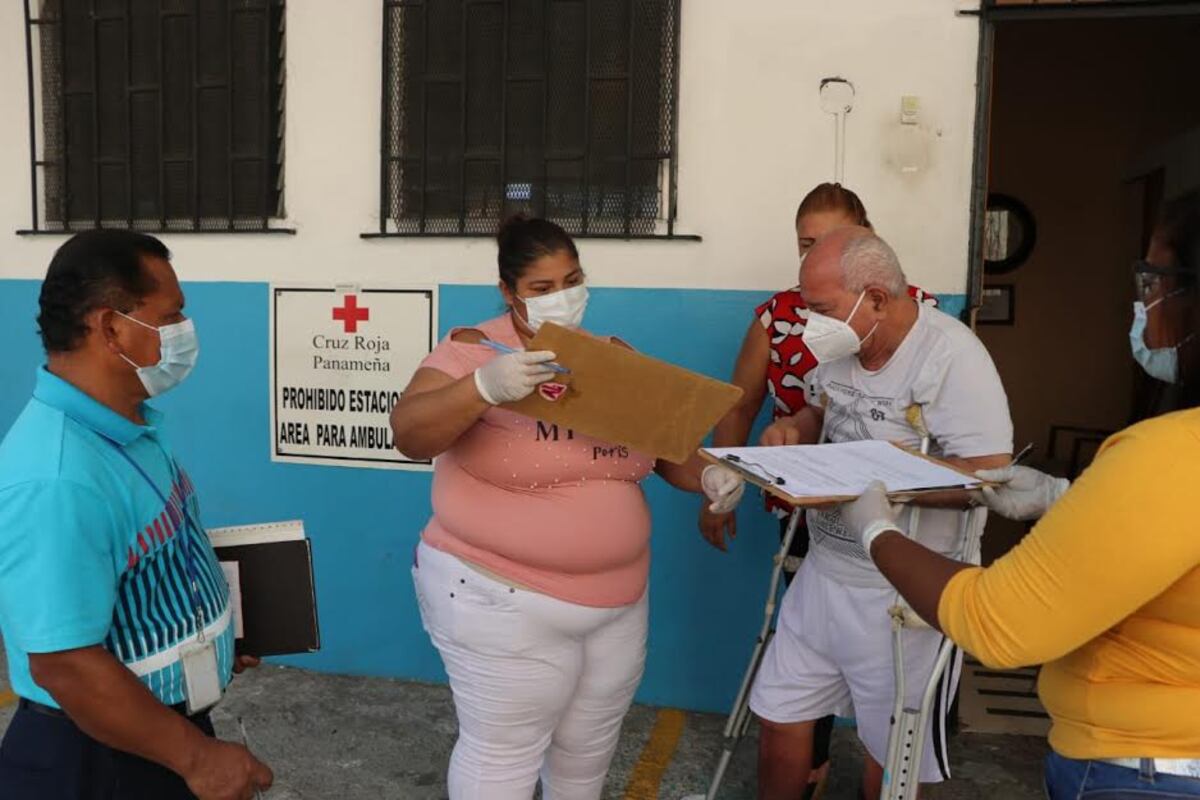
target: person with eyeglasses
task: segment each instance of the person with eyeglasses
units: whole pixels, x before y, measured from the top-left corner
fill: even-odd
[[[880,484],[840,510],[842,518],[881,571],[920,616],[991,668],[1010,668],[1041,664],[1038,694],[1053,720],[1045,776],[1050,800],[1200,797],[1200,547],[1194,493],[1200,482],[1200,353],[1192,344],[1200,327],[1200,193],[1194,192],[1168,204],[1145,259],[1135,267],[1139,291],[1130,337],[1134,356],[1147,372],[1172,386],[1179,410],[1144,421],[1110,437],[1074,485],[1030,468],[1014,467],[987,476],[1001,485],[983,490],[979,499],[999,514],[1020,520],[1042,519],[1014,549],[985,569],[953,561],[904,536],[894,523],[895,512]]]
[[[1149,377],[1155,380],[1148,405],[1138,410],[1139,416],[1150,416],[1178,405],[1181,353],[1194,347],[1195,332],[1187,326],[1195,305],[1192,283],[1195,274],[1189,265],[1180,260],[1180,255],[1189,253],[1200,228],[1200,192],[1192,192],[1167,205],[1150,241],[1145,258],[1134,262],[1135,297],[1130,335],[1133,357]]]

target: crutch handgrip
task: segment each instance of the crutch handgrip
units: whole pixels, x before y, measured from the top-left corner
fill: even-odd
[[[898,620],[903,627],[913,629],[927,629],[931,627],[928,623],[915,612],[912,608],[905,604],[898,604],[889,608],[889,616],[894,620]]]

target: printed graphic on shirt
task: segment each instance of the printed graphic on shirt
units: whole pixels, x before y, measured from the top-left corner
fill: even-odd
[[[631,453],[629,447],[613,445],[614,446],[593,446],[592,451],[592,458],[594,462],[605,458],[628,459]]]
[[[906,422],[905,411],[912,396],[902,397],[870,394],[841,381],[832,381],[821,386],[828,398],[825,410],[824,430],[826,439],[831,442],[874,440],[894,441],[911,447],[919,447],[919,436]],[[838,512],[818,510],[810,513],[809,518],[814,544],[821,544],[851,558],[869,560],[857,537],[847,531]]]
[[[920,448],[920,434],[907,422],[906,411],[912,400],[911,386],[903,386],[901,396],[869,393],[839,379],[821,383],[821,388],[827,397],[824,426],[826,440],[833,442],[875,440],[892,441],[914,449]],[[871,561],[857,537],[846,529],[837,510],[814,510],[809,513],[809,521],[813,544],[824,546],[846,557],[866,562]]]
[[[554,423],[547,423],[541,420],[536,420],[536,441],[551,441],[556,442],[560,441],[560,437],[566,441],[574,440],[575,436],[575,432],[571,429],[560,429],[558,425]]]
[[[567,428],[560,428],[557,424],[536,420],[536,432],[535,437],[537,442],[574,442],[576,438],[575,430]],[[591,444],[591,461],[598,461],[604,459],[627,459],[631,457],[632,451],[626,446],[602,444]]]
[[[870,395],[844,383],[833,382],[823,387],[831,400],[825,411],[825,435],[830,442],[856,441],[883,437],[873,435],[872,429],[898,416],[903,420],[903,412],[897,415],[898,398],[884,396]]]
[[[216,641],[219,673],[226,676],[233,660],[233,637],[228,615],[228,588],[206,535],[199,529],[199,508],[194,487],[187,475],[181,469],[159,514],[133,535],[126,556],[126,569],[119,578],[112,625],[104,643],[107,650],[134,672],[163,703],[176,704],[185,699],[178,645],[194,638],[197,632],[197,603],[202,628]],[[186,547],[191,549],[192,575],[190,580]]]

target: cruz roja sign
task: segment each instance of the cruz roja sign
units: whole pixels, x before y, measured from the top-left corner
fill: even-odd
[[[435,342],[437,298],[435,287],[401,288],[363,288],[355,286],[272,285],[271,297],[272,381],[272,459],[277,461],[378,468],[427,468],[430,462],[413,460],[395,450],[388,419],[404,387]]]

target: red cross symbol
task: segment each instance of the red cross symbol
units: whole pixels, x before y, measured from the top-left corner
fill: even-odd
[[[344,307],[335,307],[332,311],[332,316],[335,321],[343,321],[345,333],[357,333],[358,321],[369,321],[369,308],[358,308],[356,294],[346,294],[344,300]]]

